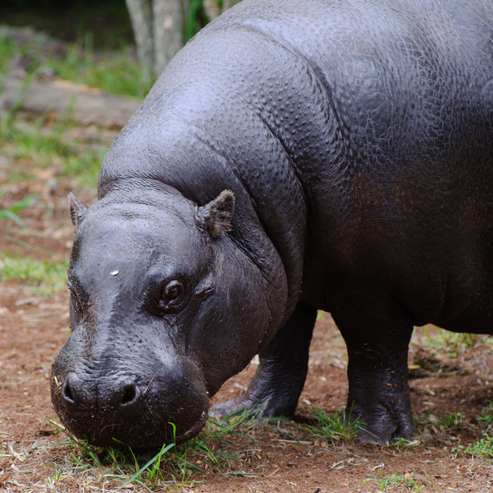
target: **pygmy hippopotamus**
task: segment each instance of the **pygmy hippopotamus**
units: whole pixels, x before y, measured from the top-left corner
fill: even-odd
[[[260,416],[293,416],[307,373],[309,346],[318,309],[331,313],[346,342],[348,351],[349,409],[365,423],[361,438],[385,442],[397,437],[410,438],[415,430],[410,403],[407,357],[413,327],[431,323],[450,330],[493,334],[493,2],[484,0],[245,0],[210,24],[177,54],[109,149],[99,174],[99,200],[89,208],[71,198],[70,209],[76,232],[68,273],[72,334],[53,364],[51,383],[53,405],[69,431],[95,445],[112,446],[114,438],[134,447],[155,446],[196,436],[207,418],[210,400],[226,380],[241,371],[257,353],[261,362],[248,390],[240,399],[218,406],[222,415],[241,409],[261,409]]]

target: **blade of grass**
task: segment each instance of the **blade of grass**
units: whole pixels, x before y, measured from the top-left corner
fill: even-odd
[[[147,470],[150,466],[159,461],[160,462],[162,455],[167,452],[172,448],[176,446],[174,442],[163,447],[158,454],[157,454],[152,458],[143,466],[130,477],[124,484],[117,488],[118,491],[126,487],[130,483],[138,479],[143,472]]]
[[[22,210],[37,202],[38,198],[34,193],[30,195],[25,197],[9,208],[8,209],[0,210],[0,220],[4,220],[9,219],[13,221],[17,224],[22,228],[25,229],[25,224],[21,218],[17,213]]]

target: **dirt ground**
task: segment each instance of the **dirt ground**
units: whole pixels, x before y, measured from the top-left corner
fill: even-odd
[[[479,337],[472,339],[469,349],[451,354],[454,339],[446,340],[433,328],[417,330],[412,342],[410,356],[414,376],[410,380],[412,403],[419,431],[412,446],[385,446],[352,442],[327,443],[284,423],[268,426],[259,423],[252,432],[215,445],[238,457],[229,472],[206,466],[198,458],[195,465],[201,470],[189,478],[195,483],[183,483],[175,488],[182,491],[225,492],[308,492],[442,491],[491,492],[493,481],[493,460],[465,455],[463,450],[484,436],[487,424],[477,419],[493,396],[493,359],[491,338]],[[71,445],[61,444],[66,438],[49,420],[59,422],[50,402],[49,375],[52,362],[69,335],[68,290],[49,296],[36,296],[28,282],[10,281],[0,284],[0,490],[16,492],[54,491],[58,492],[115,491],[123,482],[115,479],[108,467],[74,466],[78,453]],[[40,201],[20,213],[27,225],[24,230],[11,221],[0,221],[0,251],[38,259],[65,260],[69,254],[74,234],[67,208],[67,193],[73,189],[80,200],[89,204],[96,200],[95,190],[80,189],[70,180],[56,176],[56,169],[49,168],[38,172],[36,179],[12,184],[0,173],[0,185],[6,192],[0,199],[0,210],[8,208],[30,193],[37,193]],[[329,314],[318,321],[311,349],[310,370],[297,412],[297,423],[304,423],[313,416],[313,408],[320,407],[332,415],[344,407],[347,392],[346,355],[344,344]],[[232,398],[244,391],[257,366],[253,364],[244,372],[227,382],[216,398],[221,401]],[[439,420],[455,413],[461,417],[454,425],[444,427]],[[144,491],[142,486],[128,485],[125,489]],[[163,484],[157,490],[170,487]]]

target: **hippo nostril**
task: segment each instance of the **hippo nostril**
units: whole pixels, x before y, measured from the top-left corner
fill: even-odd
[[[123,405],[128,404],[135,400],[137,395],[136,389],[135,385],[131,384],[128,385],[127,385],[123,388],[123,392],[121,404]]]
[[[72,403],[74,402],[74,399],[68,382],[67,382],[64,387],[63,390],[63,395],[64,399]]]

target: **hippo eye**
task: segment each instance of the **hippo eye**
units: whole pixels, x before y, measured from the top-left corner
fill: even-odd
[[[167,312],[176,312],[182,309],[184,305],[186,291],[185,287],[181,281],[177,280],[171,280],[162,288],[160,304],[162,309],[163,309]]]
[[[182,291],[182,286],[180,282],[178,281],[171,281],[164,289],[164,297],[165,297],[170,300],[176,300],[180,295]]]

